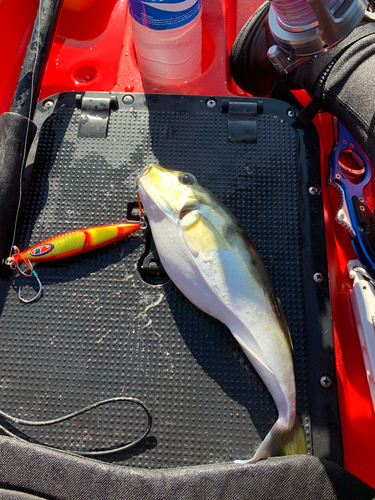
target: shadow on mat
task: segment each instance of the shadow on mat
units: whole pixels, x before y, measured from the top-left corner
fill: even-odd
[[[166,297],[177,328],[191,353],[204,372],[214,381],[213,391],[217,383],[221,390],[241,407],[245,408],[247,413],[246,420],[250,418],[251,422],[241,421],[243,428],[241,434],[245,440],[249,430],[247,426],[252,424],[256,429],[260,438],[264,438],[277,418],[277,411],[272,398],[259,376],[248,360],[228,328],[217,320],[203,312],[190,303],[174,285],[171,283],[165,286]],[[249,442],[249,449],[247,457],[234,457],[239,459],[250,458],[258,445],[253,436]],[[229,425],[234,426],[236,420],[235,415]],[[218,402],[218,411],[223,410]],[[250,449],[251,443],[254,447],[254,440],[255,444],[254,450]],[[226,397],[226,406],[230,401]],[[204,396],[200,395],[204,404]],[[227,419],[230,412],[226,414]]]

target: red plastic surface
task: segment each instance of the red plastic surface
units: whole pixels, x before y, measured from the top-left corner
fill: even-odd
[[[203,0],[203,74],[197,79],[181,85],[159,85],[143,78],[138,69],[133,45],[130,19],[126,0],[66,0],[59,23],[41,91],[41,98],[63,91],[106,91],[217,95],[240,95],[244,94],[230,78],[228,59],[230,48],[239,30],[261,2],[257,0]],[[355,257],[347,232],[333,220],[339,204],[337,192],[326,184],[328,155],[333,146],[332,125],[330,117],[326,114],[319,114],[315,120],[321,139],[322,193],[324,201],[331,301],[334,329],[337,376],[344,448],[345,467],[360,478],[375,487],[374,463],[375,459],[375,419],[358,337],[349,300],[351,284],[346,267],[349,260]],[[0,60],[3,69],[0,81],[0,94],[1,112],[9,108],[38,4],[33,0],[0,0],[0,44],[8,49],[1,51]],[[306,103],[309,97],[302,92],[297,92],[298,98]]]
[[[322,182],[322,191],[324,202],[331,303],[334,333],[337,379],[344,450],[344,462],[345,468],[375,488],[375,476],[374,472],[375,456],[375,417],[358,335],[350,302],[350,296],[352,285],[352,281],[349,277],[347,266],[348,261],[357,258],[351,244],[348,232],[334,220],[340,205],[339,196],[335,189]],[[319,131],[322,145],[321,157],[322,167],[322,179],[327,179],[327,165],[328,155],[333,146],[332,121],[330,115],[322,114],[316,119],[316,125]],[[373,186],[369,185],[365,190],[365,197],[369,202],[374,199]]]
[[[16,2],[0,0],[0,44],[1,48],[0,55],[1,69],[2,67],[0,82],[0,113],[9,110],[17,83],[29,39],[31,34],[38,5],[36,2],[28,0],[20,0]]]

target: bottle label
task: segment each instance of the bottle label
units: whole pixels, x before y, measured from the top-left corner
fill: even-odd
[[[202,4],[202,0],[129,0],[129,7],[131,16],[139,23],[151,29],[160,30],[172,29],[186,25],[196,17],[200,11]]]

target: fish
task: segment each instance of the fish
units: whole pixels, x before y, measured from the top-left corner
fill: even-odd
[[[173,283],[195,306],[226,325],[259,375],[272,396],[278,411],[278,418],[252,457],[235,461],[239,463],[253,463],[272,456],[307,454],[305,435],[296,412],[296,394],[292,352],[292,342],[288,326],[279,301],[275,294],[267,271],[257,251],[235,217],[219,199],[198,181],[192,173],[166,169],[156,164],[149,164],[140,174],[137,181],[137,190],[148,219],[161,263]]]

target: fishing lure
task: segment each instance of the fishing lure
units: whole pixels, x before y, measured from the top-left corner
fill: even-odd
[[[26,300],[21,297],[21,286],[17,295],[22,302],[30,302],[36,300],[40,295],[42,291],[42,286],[38,276],[33,267],[33,263],[49,261],[69,257],[89,251],[122,239],[132,234],[145,226],[142,219],[141,222],[133,223],[129,222],[91,227],[72,231],[49,238],[21,252],[15,245],[13,248],[14,253],[6,259],[6,264],[13,269],[17,269],[23,276],[30,277],[33,275],[37,279],[39,286],[39,292],[31,299]],[[29,275],[20,269],[20,265],[22,262],[26,264],[30,270]]]

